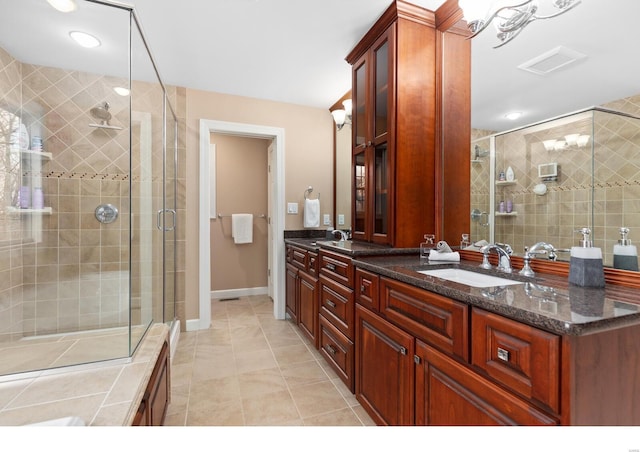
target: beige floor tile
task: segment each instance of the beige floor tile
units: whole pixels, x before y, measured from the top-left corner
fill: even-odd
[[[263,350],[249,351],[234,355],[236,366],[238,373],[242,373],[274,368],[277,368],[278,365],[270,349]]]
[[[273,393],[265,394],[248,399],[242,401],[246,425],[263,426],[288,425],[287,423],[291,422],[300,421],[300,417],[292,398],[288,391],[279,391]]]
[[[287,390],[287,383],[280,370],[276,368],[268,369],[240,374],[238,377],[241,395],[243,399],[255,397],[270,393],[283,391]]]
[[[304,425],[309,426],[361,426],[362,423],[350,407],[335,411],[303,419]]]
[[[212,302],[212,327],[198,332],[181,333],[180,342],[172,363],[172,399],[164,425],[221,426],[352,426],[373,425],[372,421],[350,392],[311,343],[290,320],[278,320],[273,317],[273,303],[267,296],[252,296],[233,301]]]
[[[303,362],[316,361],[306,346],[298,341],[298,343],[293,345],[289,345],[281,347],[273,348],[273,353],[279,365],[284,367],[285,366]]]
[[[240,396],[239,382],[236,376],[231,376],[222,378],[209,380],[198,382],[194,382],[191,387],[190,393],[188,410],[193,411],[205,410],[212,405],[217,405],[239,400]]]
[[[307,418],[313,416],[347,408],[348,406],[344,398],[330,381],[315,383],[307,385],[290,388],[291,393],[294,401],[303,418]]]
[[[243,414],[242,406],[239,400],[235,400],[227,403],[211,405],[200,409],[190,409],[187,413],[185,425],[190,426],[245,426]]]
[[[288,385],[291,387],[324,381],[329,381],[329,378],[327,374],[318,363],[317,361],[307,361],[300,363],[296,363],[285,366],[281,366],[281,372]]]

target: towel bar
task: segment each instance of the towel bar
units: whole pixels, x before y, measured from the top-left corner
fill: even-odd
[[[228,215],[218,214],[217,217],[221,219],[226,217],[227,218],[231,218],[232,216],[233,215]],[[261,214],[259,215],[254,215],[254,217],[263,218],[267,219],[265,214]]]
[[[313,191],[313,187],[311,186],[309,186],[308,189],[305,190],[304,195],[304,199],[307,199],[307,194],[311,194]],[[320,193],[318,193],[318,198],[316,199],[320,199]]]

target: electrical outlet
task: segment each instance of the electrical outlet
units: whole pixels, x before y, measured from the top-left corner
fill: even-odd
[[[324,214],[323,217],[323,224],[328,226],[329,225],[331,224],[330,215],[328,214]]]
[[[288,203],[287,206],[287,214],[298,214],[298,203]]]
[[[344,214],[339,214],[338,217],[338,225],[342,226],[343,225],[345,224],[345,218]]]

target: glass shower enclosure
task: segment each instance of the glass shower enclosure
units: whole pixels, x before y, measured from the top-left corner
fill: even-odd
[[[166,86],[162,83],[134,9],[126,5],[102,1],[76,0],[76,10],[61,13],[44,0],[0,1],[3,23],[0,33],[0,378],[11,378],[17,374],[131,357],[151,324],[162,321],[172,326],[175,319],[176,181],[177,119]],[[95,37],[99,46],[90,48],[79,46],[70,35],[79,30]]]

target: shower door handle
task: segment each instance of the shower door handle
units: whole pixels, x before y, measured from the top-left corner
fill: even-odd
[[[170,212],[172,215],[172,224],[170,228],[165,228],[165,231],[174,231],[176,226],[176,211],[173,209],[165,209],[166,212]]]
[[[163,231],[174,231],[176,226],[176,211],[173,209],[161,209],[157,211],[157,229]],[[164,227],[164,213],[169,211],[172,215],[172,224],[170,228]]]

